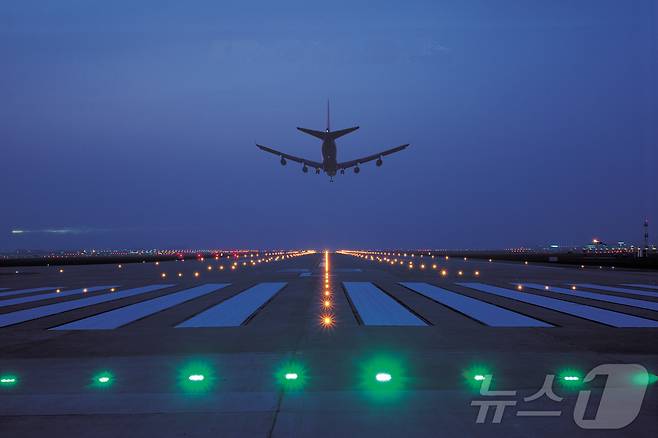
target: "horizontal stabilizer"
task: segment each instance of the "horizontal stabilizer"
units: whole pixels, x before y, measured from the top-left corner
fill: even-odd
[[[324,140],[327,133],[322,131],[318,131],[310,129],[305,128],[297,127],[298,130],[305,133],[318,138]]]
[[[328,135],[335,140],[336,139],[343,136],[355,131],[356,130],[360,128],[356,125],[355,127],[329,132]]]

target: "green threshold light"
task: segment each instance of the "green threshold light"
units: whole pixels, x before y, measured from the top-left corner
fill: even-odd
[[[106,388],[112,385],[113,381],[114,381],[114,377],[112,373],[108,371],[103,371],[96,374],[92,377],[92,381],[91,386],[97,388]]]
[[[297,361],[287,361],[278,365],[274,373],[275,379],[279,386],[286,390],[301,390],[306,386],[308,379],[308,373],[304,364]]]
[[[178,376],[179,385],[185,392],[192,393],[200,393],[209,391],[213,387],[216,380],[214,369],[207,362],[196,361],[185,364],[179,371]]]
[[[565,369],[558,372],[558,377],[563,387],[574,388],[578,387],[582,385],[583,373],[575,369]]]
[[[17,377],[13,375],[5,375],[0,377],[0,386],[6,387],[10,387],[16,385],[18,381]]]
[[[393,353],[381,353],[366,358],[358,364],[359,370],[358,379],[358,383],[363,395],[373,402],[392,403],[400,400],[404,393],[404,389],[407,388],[411,380],[409,376],[408,367],[403,357]]]

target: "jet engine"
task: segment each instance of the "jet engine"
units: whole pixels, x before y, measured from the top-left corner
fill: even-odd
[[[376,162],[376,166],[378,166],[378,167],[382,166],[383,162],[383,161],[381,157],[379,157]]]
[[[302,169],[303,172],[306,173],[308,172],[308,167],[304,164],[303,168]]]
[[[282,166],[285,166],[287,163],[286,159],[283,157],[282,156],[280,162]]]
[[[357,174],[361,171],[360,170],[359,166],[355,166],[354,169],[354,173]]]

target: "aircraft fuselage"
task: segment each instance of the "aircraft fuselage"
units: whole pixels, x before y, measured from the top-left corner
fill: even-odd
[[[322,144],[323,170],[330,176],[335,176],[337,171],[337,149],[335,141],[331,138],[325,138]]]

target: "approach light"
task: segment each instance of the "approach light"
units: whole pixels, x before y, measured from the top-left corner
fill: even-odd
[[[519,291],[523,289],[523,286],[520,284],[517,285],[517,290],[519,290]]]
[[[463,275],[463,271],[459,270],[461,271],[458,271],[458,275],[461,276]]]
[[[83,293],[87,293],[88,291],[87,287],[86,289],[85,287],[83,290]]]
[[[445,276],[447,275],[447,271],[444,269],[442,270],[441,271],[441,276]]]
[[[59,272],[62,273],[65,271],[63,269],[59,269]]]
[[[166,276],[166,273],[162,273],[161,276],[163,278],[167,277]]]
[[[572,290],[576,290],[576,286],[574,285],[572,286],[571,287]]]
[[[61,291],[61,289],[56,289],[56,293],[60,293]]]
[[[379,382],[383,382],[383,383],[391,381],[392,377],[389,373],[384,372],[380,372],[375,375],[375,379]]]
[[[475,276],[479,276],[480,274],[480,272],[476,270],[474,273]]]

